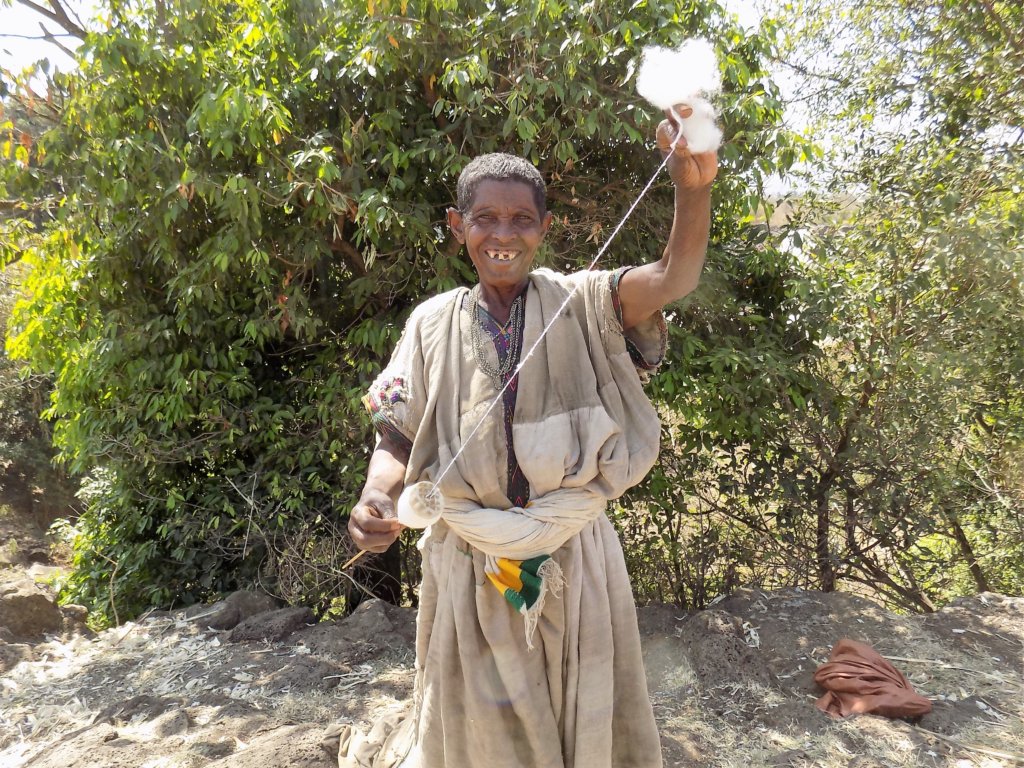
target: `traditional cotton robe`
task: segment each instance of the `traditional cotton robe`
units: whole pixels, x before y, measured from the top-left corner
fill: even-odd
[[[499,390],[480,368],[471,345],[464,287],[430,299],[413,312],[391,361],[372,387],[369,399],[412,445],[404,482],[436,481],[449,506],[441,520],[426,531],[421,542],[423,568],[417,624],[415,699],[411,722],[414,745],[404,768],[651,768],[662,765],[660,744],[645,681],[635,610],[620,543],[601,507],[641,480],[657,460],[660,426],[628,348],[617,309],[617,273],[590,271],[566,276],[543,268],[530,274],[521,351],[526,361],[518,377],[512,436],[517,461],[530,486],[531,505],[515,509],[506,495],[508,451],[503,420],[492,413],[480,422]],[[564,585],[559,594],[548,593],[533,635],[524,631],[524,619],[485,577],[485,554],[456,533],[476,507],[518,515],[530,515],[538,506],[537,537],[560,567]],[[645,360],[660,361],[665,345],[665,325],[660,313],[628,335]],[[601,500],[594,513],[561,531],[559,495]],[[386,765],[351,753],[342,748],[341,766]],[[446,474],[442,474],[476,425],[480,427]],[[560,315],[559,309],[575,285],[577,289]],[[547,325],[552,326],[534,351],[534,345]],[[492,542],[502,542],[498,523]]]

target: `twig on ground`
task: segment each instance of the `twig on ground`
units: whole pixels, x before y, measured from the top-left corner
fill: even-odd
[[[122,634],[113,644],[113,647],[116,647],[144,621],[148,618],[148,616],[156,610],[155,608],[150,608],[132,624],[127,631]]]
[[[987,677],[1002,682],[1006,682],[1006,678],[996,674],[974,669],[951,664],[938,660],[891,656],[884,657],[890,661],[896,661],[908,663],[916,663],[933,665],[943,669],[962,671]]]
[[[211,610],[189,617],[185,617],[185,621],[189,622],[193,622],[202,619],[220,612],[221,608],[218,607]]]
[[[1020,764],[1024,764],[1024,756],[1000,751],[978,745],[968,744],[952,737],[948,736],[917,726],[916,730],[927,735],[948,743],[957,747],[989,756],[1011,761]]]

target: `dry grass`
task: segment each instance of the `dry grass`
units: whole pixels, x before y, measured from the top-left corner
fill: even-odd
[[[762,679],[713,683],[691,657],[692,648],[678,632],[693,621],[666,608],[644,630],[652,701],[663,739],[666,768],[1011,768],[1024,748],[1024,669],[1018,659],[999,658],[973,642],[1001,637],[1005,648],[1013,648],[1015,613],[993,604],[991,615],[945,622],[892,614],[869,606],[851,615],[841,596],[791,591],[765,594],[745,607],[733,603],[737,629],[750,652],[750,670]],[[108,630],[95,637],[53,641],[36,647],[36,660],[19,664],[0,679],[0,766],[58,765],[59,745],[81,730],[114,720],[119,738],[138,741],[146,768],[190,768],[207,763],[219,750],[234,753],[264,749],[257,735],[290,722],[307,725],[306,737],[338,719],[366,723],[410,700],[413,661],[409,646],[363,655],[364,640],[349,643],[351,662],[324,666],[331,651],[313,650],[332,636],[322,629],[308,647],[295,636],[280,644],[229,644],[182,618],[157,618]],[[871,716],[833,721],[813,707],[818,693],[802,681],[828,656],[821,638],[872,625],[872,644],[910,678],[917,690],[932,699],[937,710],[918,726]],[[116,714],[117,708],[143,694],[171,705],[159,716],[143,711]],[[186,711],[190,727],[175,740],[159,735],[167,719]],[[787,673],[772,679],[762,673],[774,665]],[[283,768],[283,763],[253,761],[268,768]]]

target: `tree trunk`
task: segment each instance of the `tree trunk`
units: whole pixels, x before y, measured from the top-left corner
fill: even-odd
[[[835,591],[836,585],[836,574],[829,539],[830,524],[829,509],[829,497],[828,493],[822,493],[818,499],[816,514],[816,561],[820,585],[820,589],[825,592]]]
[[[378,598],[396,605],[401,603],[401,544],[396,541],[386,552],[379,554],[367,554],[361,558],[350,573],[355,584],[349,583],[345,590],[345,615],[351,614],[365,599]]]
[[[978,562],[972,546],[965,532],[954,515],[947,515],[950,522],[953,536],[976,584],[978,591],[983,592],[991,591],[987,579]]]

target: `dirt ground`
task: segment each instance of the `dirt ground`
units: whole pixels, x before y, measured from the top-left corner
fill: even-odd
[[[987,594],[966,598],[930,616],[898,616],[861,597],[794,590],[743,590],[704,611],[688,615],[666,605],[639,609],[649,687],[662,737],[666,767],[838,766],[857,768],[1007,766],[1024,764],[1024,599]],[[194,768],[318,768],[332,765],[320,742],[328,725],[339,722],[370,723],[380,714],[405,705],[411,699],[414,619],[411,611],[370,600],[345,621],[315,624],[304,609],[261,610],[227,630],[228,603],[171,614],[158,614],[93,635],[71,621],[60,633],[35,642],[0,642],[0,768]],[[845,637],[865,642],[890,659],[933,704],[933,712],[913,724],[868,715],[835,721],[813,706],[820,693],[811,676],[839,639]],[[21,537],[8,551],[39,552],[38,539],[0,519],[0,542]],[[25,561],[0,567],[0,584],[30,570],[42,579],[50,572],[45,565]]]

